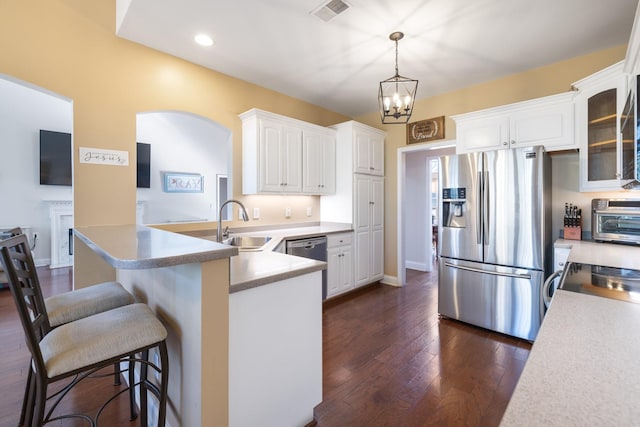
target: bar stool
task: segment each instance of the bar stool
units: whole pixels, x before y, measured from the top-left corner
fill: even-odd
[[[32,373],[28,387],[26,425],[40,426],[48,422],[65,418],[79,418],[87,420],[95,426],[102,411],[112,398],[101,407],[93,418],[83,414],[68,414],[60,416],[52,415],[67,392],[85,378],[103,368],[124,360],[129,362],[129,369],[133,370],[136,362],[141,364],[139,383],[129,384],[130,388],[140,386],[140,420],[142,426],[147,426],[147,395],[150,391],[158,400],[158,426],[164,426],[166,417],[168,370],[168,359],[166,345],[167,331],[146,304],[131,304],[77,320],[52,328],[42,295],[36,270],[26,236],[19,235],[0,242],[1,259],[18,312],[32,359],[31,367]],[[66,378],[74,378],[56,396],[52,405],[45,413],[48,385]],[[146,377],[149,367],[160,374],[160,386],[156,385]],[[148,356],[151,349],[158,352],[160,364],[151,363]]]
[[[50,326],[54,328],[63,324],[106,311],[134,303],[135,299],[119,282],[106,282],[78,290],[54,295],[43,300],[49,317]],[[114,385],[120,385],[120,366],[118,362],[114,366]],[[20,226],[12,229],[4,231],[3,235],[12,236],[23,235]],[[130,394],[130,416],[133,421],[136,417],[134,394]],[[23,425],[26,413],[25,400],[24,398],[20,416],[19,425]],[[25,392],[25,398],[28,393],[28,385],[30,381],[31,370],[29,370]],[[134,377],[130,376],[130,383]],[[41,292],[40,288],[36,291]]]

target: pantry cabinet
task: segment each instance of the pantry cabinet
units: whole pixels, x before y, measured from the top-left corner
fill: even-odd
[[[627,94],[627,77],[622,71],[622,61],[572,84],[579,91],[576,100],[576,135],[580,145],[579,165],[580,173],[580,191],[596,191],[619,190],[622,184],[622,142],[620,136],[620,117]]]
[[[243,160],[243,194],[287,194],[291,195],[308,194],[331,194],[335,189],[335,130],[257,109],[252,109],[240,115],[242,120]]]
[[[355,173],[354,178],[355,200],[354,198],[355,212],[354,230],[356,243],[355,278],[355,287],[361,286],[379,280],[383,278],[383,267],[384,255],[383,251],[384,237],[384,179],[380,177]]]
[[[578,147],[574,137],[574,113],[573,92],[560,94],[474,112],[452,116],[456,124],[456,153],[462,153],[543,145],[547,151],[564,150]]]
[[[353,261],[353,233],[340,233],[327,236],[327,297],[332,297],[348,291],[354,288],[353,271],[354,266]]]
[[[354,234],[353,254],[354,288],[383,279],[384,273],[384,176],[379,174],[384,172],[384,159],[383,154],[371,154],[375,152],[384,153],[384,143],[385,133],[379,130],[354,121],[350,121],[333,126],[337,133],[336,156],[336,194],[321,197],[321,220],[329,222],[345,222],[353,224]],[[374,159],[372,163],[360,161],[365,158]]]

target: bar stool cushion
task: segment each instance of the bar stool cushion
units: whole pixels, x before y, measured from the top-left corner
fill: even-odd
[[[131,353],[135,350],[163,341],[167,335],[166,329],[146,304],[136,303],[111,310],[62,325],[50,331],[40,342],[40,348],[46,368],[48,378],[52,378],[108,359]]]
[[[106,282],[73,291],[67,292],[49,297],[45,299],[45,304],[49,318],[50,325],[55,328],[60,325],[119,307],[131,304],[135,302],[135,298],[118,282]]]

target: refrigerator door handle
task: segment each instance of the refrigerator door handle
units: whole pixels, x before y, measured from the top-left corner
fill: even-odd
[[[490,234],[489,226],[490,222],[490,204],[489,181],[489,171],[484,172],[485,176],[483,183],[483,194],[484,198],[483,202],[484,208],[483,222],[482,226],[483,230],[483,244],[488,245],[488,237]]]
[[[476,200],[477,200],[476,217],[476,236],[478,245],[482,244],[482,225],[481,227],[482,221],[482,202],[481,204],[482,196],[482,187],[483,187],[482,183],[483,179],[482,176],[482,172],[477,172],[478,180]]]
[[[457,265],[447,262],[445,262],[445,266],[451,268],[464,270],[473,272],[501,276],[531,280],[531,274],[514,273],[498,272],[493,271],[489,271],[477,268],[467,266]]]

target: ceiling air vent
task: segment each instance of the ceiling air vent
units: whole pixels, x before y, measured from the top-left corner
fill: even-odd
[[[311,12],[313,14],[321,19],[327,23],[341,13],[345,11],[349,8],[348,4],[341,0],[332,0],[322,4],[318,8]]]

